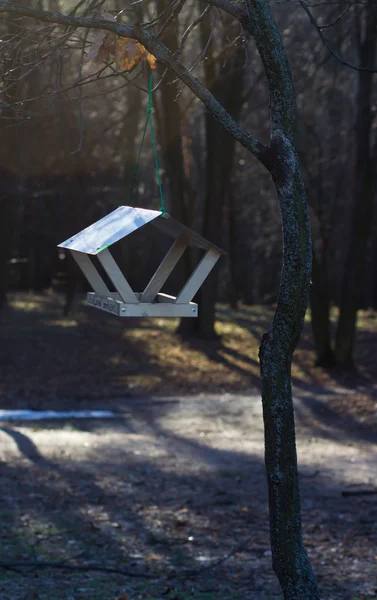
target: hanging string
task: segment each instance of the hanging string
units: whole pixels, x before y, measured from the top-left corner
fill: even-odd
[[[150,75],[149,82],[148,101],[147,116],[144,128],[138,156],[132,181],[130,194],[129,197],[129,203],[130,203],[134,188],[139,167],[141,156],[143,146],[148,125],[149,123],[150,129],[151,137],[156,173],[157,181],[159,189],[160,201],[160,209],[162,213],[166,213],[165,205],[159,168],[157,150],[153,125],[152,114],[152,103],[153,81],[152,73]]]

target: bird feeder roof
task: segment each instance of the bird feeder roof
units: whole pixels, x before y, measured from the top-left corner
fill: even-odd
[[[189,245],[207,250],[215,245],[174,219],[169,215],[160,211],[124,206],[117,207],[117,209],[60,244],[59,247],[92,255],[96,255],[113,244],[149,223],[159,229],[164,233],[175,239],[181,236],[182,233],[188,232],[190,241]],[[219,249],[222,254],[224,252]]]

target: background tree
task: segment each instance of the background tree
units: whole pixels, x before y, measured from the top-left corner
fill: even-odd
[[[161,40],[140,24],[131,25],[104,18],[61,15],[1,2],[0,11],[14,12],[67,27],[100,29],[122,37],[135,39],[192,90],[231,135],[244,145],[246,149],[266,167],[274,182],[280,206],[283,226],[284,254],[280,291],[276,311],[270,330],[263,338],[260,352],[263,408],[265,425],[266,459],[269,493],[273,565],[287,599],[319,598],[316,582],[302,542],[300,508],[290,370],[293,353],[300,336],[307,304],[311,265],[310,231],[305,192],[295,145],[296,105],[293,83],[282,41],[268,0],[247,0],[244,7],[220,0],[215,3],[239,21],[246,33],[254,38],[266,72],[270,99],[270,139],[268,145],[263,144],[237,124],[207,88],[183,66]]]
[[[136,52],[131,40],[138,40],[159,59],[155,79],[155,115],[158,122],[163,184],[171,213],[230,251],[202,293],[200,319],[182,322],[179,332],[186,328],[214,336],[215,300],[252,303],[272,303],[279,297],[274,322],[262,344],[261,359],[266,440],[266,460],[269,477],[273,560],[287,597],[301,597],[315,586],[301,540],[290,374],[290,365],[305,311],[311,251],[304,191],[297,156],[299,152],[308,193],[314,242],[311,299],[311,315],[318,363],[328,366],[336,363],[347,369],[352,363],[357,311],[376,304],[375,265],[377,230],[375,177],[371,169],[377,146],[373,121],[376,92],[374,77],[376,9],[371,1],[364,5],[308,7],[304,2],[295,10],[290,3],[276,3],[273,16],[268,1],[254,0],[241,5],[226,1],[123,4],[117,1],[107,14],[95,0],[87,6],[77,5],[68,16],[59,15],[57,2],[50,3],[51,14],[23,5],[1,2],[0,9],[6,16],[0,25],[1,100],[0,126],[4,142],[0,154],[3,173],[1,298],[5,297],[7,274],[13,287],[15,267],[9,265],[9,257],[27,269],[18,279],[26,288],[43,289],[65,277],[68,282],[67,310],[72,307],[77,282],[69,264],[57,258],[55,244],[128,199],[145,116],[147,71],[142,62],[133,61]],[[132,284],[143,289],[142,272],[149,272],[162,249],[153,237],[140,247],[119,245],[117,258],[128,267]],[[156,189],[150,143],[145,143],[132,203],[151,207]],[[295,107],[295,94],[282,40],[293,71],[297,90],[298,114]],[[337,331],[334,337],[334,306],[341,308]],[[300,560],[306,568],[299,577],[296,571]],[[281,249],[281,222],[284,230],[284,258]],[[277,280],[284,259],[280,291]],[[189,259],[181,272],[190,270]]]
[[[352,225],[349,246],[343,279],[339,318],[336,335],[335,355],[336,363],[341,366],[352,366],[357,314],[362,302],[362,290],[367,258],[366,260],[373,216],[373,206],[374,188],[372,154],[372,137],[371,132],[373,120],[372,107],[372,94],[373,84],[371,72],[359,70],[357,76],[356,114],[354,131],[355,149],[355,165],[354,202],[352,214]],[[357,47],[360,67],[373,69],[376,62],[376,49],[377,11],[374,1],[368,0],[366,7],[356,12]]]

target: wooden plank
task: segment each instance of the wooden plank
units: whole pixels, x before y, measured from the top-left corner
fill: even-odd
[[[179,318],[184,317],[194,318],[198,316],[198,306],[194,303],[176,305],[170,301],[153,303],[126,304],[101,295],[90,292],[87,296],[88,305],[114,315],[122,317],[144,317]]]
[[[190,237],[185,231],[173,244],[159,266],[143,292],[141,298],[141,302],[153,302],[157,296],[158,293],[167,280],[187,247]]]
[[[173,303],[168,302],[166,303],[141,303],[138,305],[122,305],[120,316],[125,317],[147,317],[176,318],[184,317],[194,318],[198,316],[198,310],[197,305],[193,303],[187,304],[182,304],[178,305]],[[122,308],[125,308],[124,312],[122,312]]]
[[[122,299],[119,293],[117,292],[110,292],[107,297],[109,297],[115,300],[122,302]]]
[[[167,294],[161,293],[160,292],[157,296],[156,301],[158,302],[171,303],[175,303],[176,297]]]
[[[109,313],[119,316],[121,315],[121,309],[122,303],[109,297],[91,292],[87,293],[87,301],[89,305]]]
[[[124,313],[121,312],[121,316],[128,317],[148,317],[175,318],[186,317],[193,318],[197,317],[198,313],[197,305],[192,306],[192,304],[174,304],[170,303],[141,303],[138,305],[127,305]]]
[[[221,251],[214,247],[211,247],[206,253],[201,261],[193,273],[176,298],[176,304],[185,304],[190,302],[193,298],[217,262],[221,255]]]
[[[137,304],[139,301],[113,258],[108,249],[103,249],[97,256],[110,279],[114,285],[122,300],[127,303]]]
[[[96,293],[105,295],[110,294],[110,292],[105,283],[92,262],[88,255],[74,250],[70,250],[71,254],[93,289]]]

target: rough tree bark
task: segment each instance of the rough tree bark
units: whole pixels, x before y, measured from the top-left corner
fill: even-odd
[[[260,352],[263,409],[265,430],[265,458],[268,481],[270,510],[270,530],[273,566],[287,600],[314,600],[320,598],[315,576],[302,542],[300,505],[291,378],[291,365],[294,351],[300,336],[308,303],[312,256],[311,236],[306,197],[299,160],[295,148],[295,136],[297,123],[296,98],[291,74],[281,38],[269,2],[261,0],[248,0],[250,31],[254,38],[265,68],[270,94],[271,128],[270,144],[262,160],[271,173],[276,187],[282,218],[284,256],[279,297],[270,331],[263,336]]]
[[[132,26],[101,19],[58,15],[32,8],[27,8],[0,0],[0,10],[28,15],[45,21],[80,27],[105,29],[139,41],[190,88],[227,130],[255,156],[270,172],[276,187],[282,217],[284,254],[280,291],[275,315],[269,331],[263,338],[260,351],[263,408],[265,431],[265,458],[268,482],[273,567],[278,577],[286,600],[319,600],[319,591],[302,539],[299,491],[291,378],[291,364],[294,350],[299,339],[308,302],[312,252],[310,230],[306,198],[299,162],[295,148],[296,111],[295,92],[289,67],[280,34],[275,21],[269,0],[247,0],[244,5],[225,0],[211,0],[211,3],[238,19],[246,32],[253,36],[265,68],[270,93],[271,133],[269,145],[265,146],[238,125],[204,85],[177,60],[159,39],[139,25]]]

